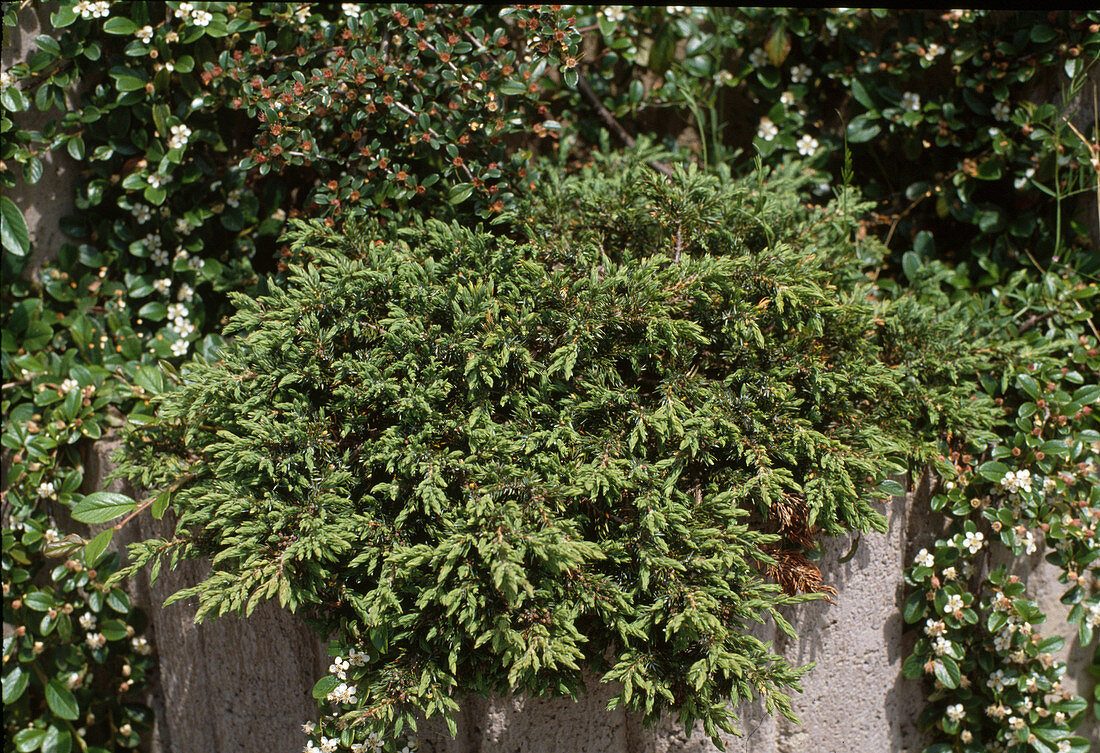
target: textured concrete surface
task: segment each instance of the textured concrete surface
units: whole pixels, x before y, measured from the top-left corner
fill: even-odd
[[[179,590],[199,583],[208,564],[204,561],[187,561],[174,571],[165,567],[153,585],[145,572],[125,584],[133,603],[141,607],[149,619],[148,635],[159,660],[159,676],[146,700],[157,716],[152,753],[269,753],[301,751],[305,739],[300,724],[318,715],[310,689],[327,670],[329,661],[319,640],[300,620],[269,601],[260,605],[249,619],[223,618],[194,624],[194,600],[184,600],[162,609],[164,599]],[[140,498],[132,487],[119,481],[103,485],[117,441],[99,441],[88,455],[86,467],[87,491],[104,488]],[[142,514],[116,535],[111,547],[119,551],[128,543],[152,537],[170,538],[174,527],[167,517],[159,521]]]

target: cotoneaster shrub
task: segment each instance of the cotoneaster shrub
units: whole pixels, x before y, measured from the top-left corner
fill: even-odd
[[[292,266],[287,288],[257,299],[239,295],[218,362],[192,362],[159,404],[156,421],[129,433],[122,473],[152,489],[169,489],[180,520],[175,537],[134,545],[135,568],[171,559],[212,556],[209,578],[173,598],[198,597],[197,618],[249,611],[268,597],[310,617],[343,657],[314,692],[332,705],[315,735],[343,743],[392,738],[421,714],[449,717],[463,694],[517,691],[537,695],[576,695],[587,670],[619,688],[609,705],[643,712],[648,722],[670,711],[689,727],[699,719],[712,737],[734,725],[733,705],[761,696],[769,709],[792,716],[786,695],[802,674],[747,631],[748,624],[769,617],[790,634],[777,608],[807,598],[794,592],[820,588],[819,574],[801,554],[817,535],[885,527],[876,502],[897,486],[884,477],[927,446],[908,410],[914,376],[899,353],[919,350],[919,343],[887,333],[908,315],[906,306],[874,301],[859,254],[874,258],[875,244],[856,249],[851,219],[800,204],[798,191],[807,181],[796,166],[726,182],[681,168],[670,183],[643,165],[614,161],[605,173],[590,170],[555,186],[550,200],[530,202],[512,218],[512,236],[434,222],[416,223],[393,242],[298,222],[289,240],[306,264]]]

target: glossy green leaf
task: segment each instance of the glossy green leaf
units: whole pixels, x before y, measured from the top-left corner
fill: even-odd
[[[49,707],[54,714],[63,719],[74,720],[79,717],[79,706],[73,693],[58,680],[53,678],[45,687],[45,696]]]
[[[10,198],[5,195],[0,197],[0,239],[4,249],[17,256],[23,256],[29,253],[30,247],[29,232],[23,215]]]
[[[113,536],[114,528],[108,528],[96,535],[88,544],[85,553],[85,562],[89,567],[93,567],[97,564],[107,548]]]
[[[315,699],[321,699],[326,697],[337,685],[339,680],[334,676],[329,675],[322,678],[316,682],[312,690],[312,694]]]
[[[88,495],[76,505],[72,513],[73,517],[78,521],[91,524],[105,523],[133,511],[136,507],[136,502],[129,497],[120,493],[100,491]]]
[[[103,28],[107,33],[118,35],[131,35],[138,30],[138,26],[131,20],[123,16],[113,16],[104,23]]]
[[[28,686],[30,673],[18,665],[14,665],[4,676],[2,682],[2,699],[4,705],[10,705],[20,698]]]
[[[12,740],[15,744],[16,750],[20,753],[27,753],[39,749],[43,740],[46,736],[46,730],[31,727],[23,729],[18,732],[13,736]]]

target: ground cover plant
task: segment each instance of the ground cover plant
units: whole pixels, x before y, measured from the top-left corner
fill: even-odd
[[[948,632],[919,643],[908,673],[928,676],[930,750],[1083,750],[1087,745],[1070,734],[1087,712],[1079,699],[1042,695],[1064,669],[1048,663],[1057,625],[1044,625],[1045,649],[1027,648],[1017,626],[1040,624],[1026,586],[993,574],[992,563],[1045,551],[1063,573],[1077,642],[1096,647],[1095,469],[1096,289],[1098,255],[1088,233],[1100,161],[1089,95],[1100,38],[1098,13],[911,12],[603,6],[536,6],[498,10],[292,3],[65,1],[43,13],[34,2],[5,5],[5,35],[30,14],[52,15],[54,28],[0,79],[3,278],[4,615],[17,632],[4,642],[5,745],[27,750],[116,749],[138,745],[151,718],[139,695],[153,662],[142,618],[105,579],[121,563],[106,549],[115,526],[94,537],[68,523],[68,510],[97,525],[137,511],[134,501],[99,493],[84,481],[84,452],[102,434],[154,419],[150,399],[171,385],[174,363],[215,356],[232,289],[259,295],[283,285],[297,251],[278,240],[289,217],[311,216],[337,229],[361,207],[376,221],[362,232],[390,244],[412,211],[463,223],[496,219],[502,232],[519,239],[524,223],[513,214],[528,191],[588,161],[600,139],[628,143],[648,132],[674,154],[654,169],[687,159],[712,172],[752,173],[754,152],[770,167],[797,156],[815,169],[813,202],[822,204],[852,183],[876,204],[846,207],[861,219],[855,238],[882,305],[911,306],[963,306],[996,346],[979,364],[910,349],[906,369],[942,369],[925,380],[949,409],[942,415],[913,400],[899,430],[940,433],[955,419],[968,424],[968,393],[998,402],[997,441],[979,432],[941,445],[939,508],[953,526],[908,575],[935,615],[907,606],[918,628],[939,614]],[[18,206],[22,185],[39,181],[49,151],[62,151],[78,164],[74,214],[60,221],[73,241],[42,265]],[[768,577],[820,588],[812,570],[775,568]],[[169,494],[143,501],[141,510],[164,515]],[[955,595],[979,609],[944,614]],[[45,125],[26,125],[29,110],[44,112]],[[1020,605],[1006,612],[1000,594],[1010,591]],[[874,236],[887,246],[880,261],[868,242]]]
[[[388,741],[423,714],[452,714],[460,697],[475,693],[577,694],[584,669],[621,684],[609,705],[642,712],[649,723],[670,711],[690,729],[698,718],[709,735],[732,729],[733,706],[756,697],[792,717],[785,694],[801,674],[746,631],[747,623],[768,617],[790,633],[777,609],[817,584],[800,551],[816,534],[882,529],[886,522],[874,506],[889,467],[936,447],[913,427],[910,361],[930,344],[897,334],[906,320],[942,317],[942,312],[867,302],[870,287],[837,202],[824,212],[800,204],[797,189],[809,181],[797,167],[727,182],[679,169],[670,181],[646,165],[619,160],[553,186],[548,200],[523,203],[515,216],[529,231],[516,240],[436,222],[413,227],[392,241],[353,231],[345,238],[316,222],[291,231],[292,248],[310,262],[292,266],[287,287],[259,300],[240,295],[225,335],[237,335],[214,363],[185,367],[179,386],[156,401],[156,420],[129,434],[121,473],[150,489],[169,489],[180,520],[173,537],[132,547],[135,569],[171,557],[213,556],[210,577],[176,597],[197,596],[199,617],[250,610],[265,597],[308,615],[358,664],[322,681],[316,692],[332,702],[340,717],[315,732],[350,746],[375,735]],[[968,332],[954,321],[956,358],[967,358]],[[748,522],[752,511],[773,522],[774,535]],[[764,581],[770,570],[791,592]],[[966,398],[959,407],[981,417]]]

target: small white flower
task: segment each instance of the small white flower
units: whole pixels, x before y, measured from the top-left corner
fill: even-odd
[[[132,728],[129,723],[125,723],[119,727],[119,732],[122,736],[127,737],[132,733]]]
[[[185,124],[172,125],[170,129],[171,134],[168,140],[168,145],[170,149],[183,148],[187,144],[192,131]]]
[[[96,615],[90,612],[86,612],[80,617],[78,621],[82,629],[89,632],[95,630],[97,623]]]
[[[154,280],[153,285],[154,289],[159,293],[166,296],[170,290],[172,282],[170,278],[162,278],[160,279]]]
[[[79,673],[73,672],[68,676],[66,684],[70,690],[74,690],[80,687],[82,683],[82,678]]]
[[[154,188],[157,188],[170,182],[171,182],[171,176],[159,174],[160,173],[153,173],[146,178],[147,184]]]
[[[771,141],[778,135],[779,131],[778,127],[767,116],[761,117],[761,121],[757,131],[757,136],[765,141]]]
[[[384,743],[379,734],[375,732],[370,732],[363,741],[368,751],[379,751],[383,749]]]
[[[188,309],[184,304],[178,303],[168,304],[167,311],[169,319],[176,321],[187,319],[189,313]]]
[[[301,6],[294,11],[294,13],[296,20],[299,24],[305,24],[311,14],[310,8],[307,6]]]
[[[152,652],[152,648],[147,639],[143,636],[136,636],[131,639],[131,646],[135,652],[141,655],[148,655]]]
[[[104,0],[93,1],[91,0],[80,0],[73,8],[83,19],[88,20],[94,18],[102,18],[109,15],[109,3]]]
[[[994,690],[996,692],[1003,692],[1007,684],[1006,681],[1004,669],[998,669],[992,672],[986,682],[987,686]]]
[[[926,548],[922,548],[915,558],[916,565],[930,568],[934,566],[934,557]]]
[[[212,14],[204,10],[196,9],[191,11],[191,18],[195,25],[202,27],[208,26],[211,22],[213,18]]]
[[[960,733],[960,740],[964,743],[969,743],[973,740],[973,735],[971,731],[967,730],[962,730]]]
[[[352,665],[357,666],[363,666],[370,662],[370,655],[366,652],[361,652],[354,648],[350,648],[348,658]]]
[[[37,493],[40,498],[53,498],[56,493],[55,485],[51,482],[42,482],[37,489]]]
[[[784,105],[788,107],[794,104],[796,100],[795,96],[791,91],[786,91],[781,94],[780,98],[780,102]]]
[[[930,62],[940,55],[945,51],[943,47],[936,43],[930,43],[926,49],[924,56],[924,59]]]
[[[1054,714],[1054,723],[1060,725],[1064,723],[1066,718],[1064,712],[1059,711]]]
[[[355,687],[351,686],[346,683],[340,683],[328,694],[327,699],[335,703],[346,704],[355,704],[357,700]]]
[[[303,733],[307,735],[311,735],[315,729],[315,725],[312,721],[308,721],[305,723],[303,723],[301,728]]]
[[[804,83],[809,81],[812,71],[807,65],[803,64],[795,65],[791,70],[791,81],[794,83]]]
[[[177,18],[181,18],[185,19],[189,17],[194,6],[189,2],[181,2],[178,7],[174,12],[174,16]]]
[[[350,667],[350,662],[339,656],[337,656],[329,668],[329,673],[337,676],[341,680],[346,680],[346,672]]]
[[[64,394],[66,394],[72,390],[79,388],[79,383],[74,379],[70,377],[65,379],[59,386],[59,391]]]
[[[175,232],[180,235],[183,236],[189,235],[195,229],[195,225],[185,218],[181,218],[176,219],[175,228]]]
[[[195,330],[193,323],[187,320],[176,319],[171,326],[171,329],[181,338],[185,338],[192,334]]]
[[[1037,550],[1037,546],[1034,535],[1031,531],[1027,531],[1025,535],[1025,550],[1027,555],[1034,554]]]
[[[362,9],[358,3],[342,3],[341,7],[343,14],[349,18],[359,19]]]
[[[935,621],[928,619],[924,628],[925,634],[931,637],[941,636],[946,630],[946,624],[942,621]]]
[[[901,104],[901,108],[913,111],[919,111],[921,106],[920,96],[918,94],[911,92],[905,92],[902,97]]]
[[[226,203],[229,206],[235,208],[239,206],[240,201],[242,194],[242,190],[238,188],[231,191],[227,194]]]
[[[151,258],[155,265],[159,267],[163,267],[169,263],[168,251],[161,248],[154,250]]]
[[[1069,740],[1062,739],[1058,744],[1057,753],[1070,753],[1072,746]]]
[[[178,357],[184,355],[188,352],[190,344],[189,341],[182,339],[178,339],[172,343],[170,347],[173,354]]]
[[[1026,723],[1021,718],[1014,716],[1010,716],[1008,720],[1008,725],[1012,730],[1017,731],[1023,728]]]
[[[968,549],[971,554],[977,553],[982,547],[984,543],[984,535],[980,532],[967,532],[962,543],[962,548]]]
[[[144,247],[155,251],[161,249],[163,246],[163,242],[161,236],[157,233],[150,233],[143,238],[141,242]]]
[[[965,712],[961,702],[947,707],[946,712],[947,717],[953,722],[960,722],[965,716]]]
[[[165,37],[165,41],[169,43],[174,43],[179,41],[179,36],[177,32],[173,31],[169,31]]]
[[[962,597],[956,593],[948,597],[948,602],[945,608],[946,612],[953,614],[957,617],[965,607]]]
[[[1088,614],[1086,618],[1086,621],[1089,626],[1095,628],[1100,626],[1100,601],[1099,601],[1090,605]]]
[[[7,71],[0,71],[0,88],[6,89],[14,84],[14,77],[10,75]]]
[[[205,260],[201,258],[197,257],[190,257],[187,261],[188,268],[196,272],[201,270],[205,265]]]
[[[811,136],[807,134],[801,137],[796,144],[799,154],[805,156],[813,156],[819,146],[819,142]]]
[[[101,633],[93,633],[89,632],[86,637],[85,641],[89,648],[93,649],[93,650],[101,648],[106,644],[106,637]]]
[[[134,32],[134,35],[143,42],[147,44],[151,41],[154,35],[154,31],[152,27],[147,25]]]
[[[945,582],[953,580],[957,577],[957,572],[954,566],[950,567],[944,568],[943,573],[943,578]]]
[[[188,283],[182,283],[178,289],[177,294],[177,300],[190,302],[193,300],[194,290]]]
[[[942,656],[950,652],[952,648],[952,643],[941,635],[934,640],[933,649],[934,653],[938,656]]]
[[[334,753],[337,749],[339,743],[339,739],[322,737],[321,741],[320,750],[324,753]]]
[[[1035,168],[1031,167],[1026,170],[1024,176],[1019,177],[1014,180],[1014,187],[1018,190],[1026,186],[1028,182],[1035,172]]]
[[[1000,720],[1009,713],[1009,709],[1002,704],[997,704],[995,705],[991,705],[986,708],[986,714],[992,718]]]
[[[143,224],[151,218],[153,214],[152,209],[146,205],[142,204],[137,204],[131,209],[131,213],[135,218],[139,224]]]
[[[997,102],[991,109],[993,116],[1000,121],[1008,121],[1010,118],[1011,110],[1009,104],[1005,102]]]
[[[758,47],[753,50],[748,56],[748,60],[751,66],[755,68],[759,68],[767,65],[768,61],[767,55],[763,49]]]
[[[600,13],[609,21],[616,23],[622,22],[626,16],[622,6],[618,5],[606,6]]]

